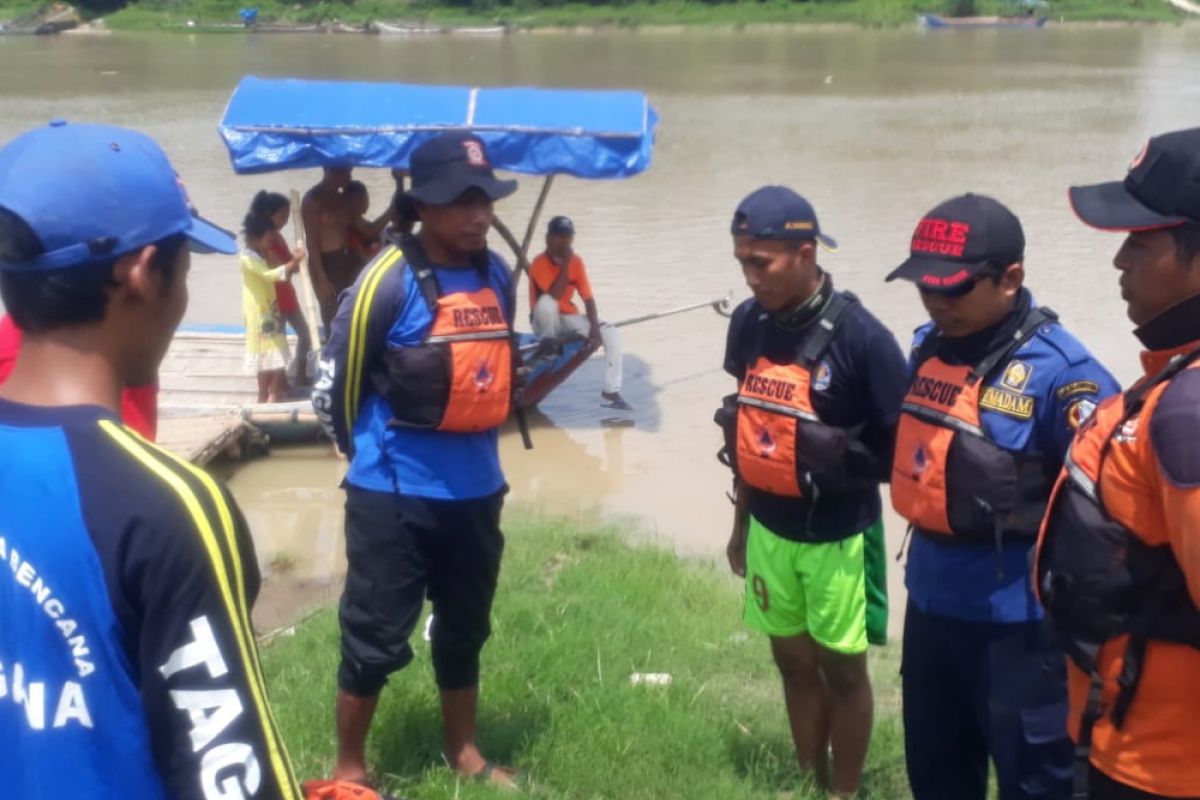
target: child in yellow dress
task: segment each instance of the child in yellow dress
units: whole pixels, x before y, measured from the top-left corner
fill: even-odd
[[[258,402],[279,402],[287,397],[286,370],[290,356],[286,333],[286,323],[277,303],[276,283],[284,281],[298,270],[305,253],[302,247],[292,250],[292,259],[274,268],[268,266],[267,254],[276,229],[272,220],[266,215],[252,213],[244,219],[245,248],[240,256],[243,282],[243,307],[246,329],[246,369],[258,375]]]

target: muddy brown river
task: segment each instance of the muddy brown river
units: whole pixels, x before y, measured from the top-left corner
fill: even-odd
[[[479,39],[280,35],[136,35],[0,38],[0,79],[4,88],[0,138],[55,117],[131,125],[158,137],[185,178],[192,198],[206,214],[233,229],[256,189],[304,189],[316,179],[311,171],[235,177],[215,130],[225,102],[242,74],[468,84],[638,88],[647,92],[661,115],[654,165],[640,177],[620,182],[558,181],[545,212],[575,218],[578,250],[589,266],[602,316],[616,319],[745,291],[730,252],[727,222],[738,199],[763,182],[787,182],[814,202],[823,226],[843,247],[822,261],[841,287],[852,289],[904,341],[922,314],[912,287],[882,283],[882,276],[904,257],[912,227],[924,211],[947,196],[969,190],[993,194],[1014,208],[1026,227],[1028,284],[1124,381],[1136,376],[1136,352],[1109,263],[1119,239],[1089,230],[1075,221],[1066,202],[1067,184],[1116,178],[1148,134],[1200,123],[1200,27],[1053,27],[1038,31],[812,31],[546,34]],[[604,428],[598,400],[603,364],[595,358],[544,403],[535,419],[536,450],[525,452],[512,434],[501,445],[514,501],[583,521],[613,520],[687,555],[715,555],[722,549],[729,530],[728,475],[712,456],[719,442],[711,411],[733,383],[720,369],[726,322],[708,310],[625,328],[626,395],[636,408],[633,427]],[[268,627],[336,593],[342,556],[340,466],[323,448],[279,449],[268,459],[223,469],[253,526],[270,591],[259,622]],[[198,257],[192,273],[189,323],[239,323],[241,283],[235,258]],[[520,192],[497,209],[513,225],[525,219],[536,195],[536,179],[525,178]],[[380,203],[388,197],[388,176],[363,169],[360,175]],[[903,529],[892,518],[888,528],[894,551]],[[892,583],[899,593],[900,568],[893,564]]]

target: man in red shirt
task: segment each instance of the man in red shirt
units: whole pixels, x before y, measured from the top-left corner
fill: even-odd
[[[123,423],[140,434],[147,440],[154,441],[156,437],[157,421],[157,385],[151,384],[146,386],[128,387],[122,393],[121,415]],[[6,380],[13,367],[21,342],[21,331],[7,314],[0,318],[0,385]]]
[[[601,396],[607,406],[619,409],[631,408],[620,395],[622,380],[622,356],[617,328],[601,322],[583,261],[573,250],[575,228],[571,220],[564,216],[555,216],[549,223],[546,238],[546,251],[535,258],[530,268],[530,306],[532,310],[534,333],[542,338],[563,339],[578,336],[603,345],[606,359],[605,383]],[[586,319],[579,312],[573,301],[576,291],[584,302]]]

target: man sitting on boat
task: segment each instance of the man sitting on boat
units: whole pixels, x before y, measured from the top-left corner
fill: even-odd
[[[509,417],[513,395],[511,274],[502,259],[486,247],[495,202],[515,192],[517,182],[496,179],[480,138],[465,133],[444,133],[425,142],[411,154],[413,184],[409,192],[421,219],[420,233],[386,246],[342,300],[324,351],[313,401],[320,420],[351,460],[345,481],[348,572],[340,607],[341,663],[338,670],[336,779],[366,781],[365,744],[381,691],[391,675],[407,666],[414,656],[408,640],[421,617],[426,594],[433,603],[432,662],[441,697],[446,762],[459,774],[498,784],[514,785],[518,774],[484,759],[475,742],[480,653],[490,634],[490,615],[503,549],[500,516],[507,485],[499,461],[497,428]]]
[[[530,268],[530,306],[532,310],[534,334],[543,339],[561,340],[578,337],[603,345],[606,359],[605,384],[600,396],[611,408],[626,409],[631,408],[620,394],[622,383],[622,356],[618,331],[614,326],[601,322],[583,260],[573,249],[575,230],[573,223],[567,216],[555,216],[548,224],[545,251],[535,258]],[[576,291],[584,302],[586,317],[580,314],[573,301]]]

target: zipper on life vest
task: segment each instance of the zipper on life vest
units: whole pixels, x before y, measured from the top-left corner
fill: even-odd
[[[904,557],[906,548],[910,544],[914,526],[910,523],[907,527],[899,548],[895,556],[895,562],[900,563]]]

